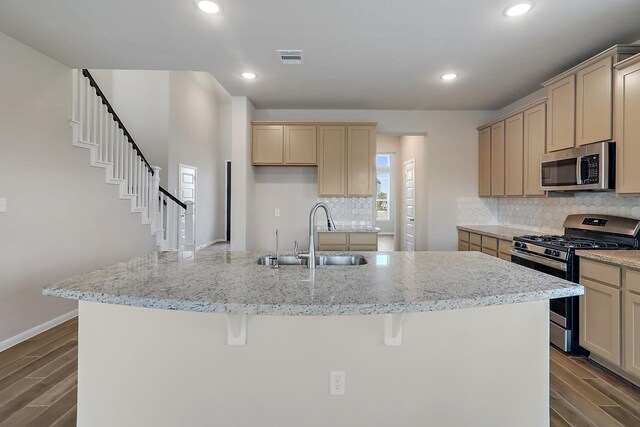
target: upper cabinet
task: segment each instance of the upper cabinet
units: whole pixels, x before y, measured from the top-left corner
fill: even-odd
[[[354,125],[338,126],[329,125],[319,126],[318,163],[318,194],[322,196],[372,196],[374,191],[375,167],[375,125]]]
[[[317,147],[317,127],[314,125],[260,125],[254,124],[252,127],[252,164],[257,165],[316,165]]]
[[[546,145],[546,104],[544,102],[526,109],[523,114],[523,134],[524,156],[523,160],[524,196],[543,196],[544,192],[541,186],[540,163],[540,157],[545,153]]]
[[[548,81],[542,84],[548,89],[547,128],[547,152],[550,152],[597,142],[611,140],[613,136],[613,64],[626,58],[640,51],[640,45],[616,45]]]
[[[616,96],[615,111],[616,121],[615,126],[616,148],[616,192],[621,193],[640,193],[640,169],[637,164],[640,157],[640,54],[631,58],[616,65]]]
[[[542,190],[540,184],[540,156],[545,153],[546,141],[546,99],[541,99],[518,110],[488,125],[478,128],[479,134],[479,171],[478,188],[480,197],[519,196],[541,196],[545,194]]]
[[[479,130],[479,197],[487,197],[491,196],[491,127],[489,126]]]
[[[553,84],[548,87],[547,133],[547,148],[548,152],[574,147],[575,143],[575,75],[570,75]]]
[[[523,196],[523,113],[519,113],[509,117],[505,121],[505,196]]]
[[[505,121],[501,121],[491,126],[491,196],[505,196]]]

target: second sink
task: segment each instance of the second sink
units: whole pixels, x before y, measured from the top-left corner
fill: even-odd
[[[368,263],[365,257],[361,255],[352,254],[334,255],[317,254],[316,257],[316,265],[328,265],[326,266],[335,265],[345,266],[364,265]],[[292,255],[280,255],[278,258],[278,263],[280,266],[299,265],[307,265],[307,259],[299,259]],[[271,256],[266,256],[258,258],[257,263],[260,265],[268,265],[270,266],[275,264],[275,257]]]

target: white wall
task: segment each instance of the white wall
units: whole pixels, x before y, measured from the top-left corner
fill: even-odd
[[[254,224],[255,208],[255,186],[254,169],[251,165],[251,123],[255,115],[255,108],[249,99],[243,96],[232,97],[231,109],[232,125],[231,129],[232,145],[231,153],[232,161],[232,189],[231,224],[231,249],[235,251],[251,250],[256,246],[254,232],[256,228]]]
[[[309,121],[345,121],[378,122],[377,132],[383,134],[426,135],[426,174],[422,186],[427,195],[427,217],[426,236],[419,242],[421,250],[457,250],[456,224],[457,198],[477,196],[478,151],[476,127],[484,123],[496,115],[493,111],[414,111],[392,110],[276,110],[262,109],[256,111],[256,120]],[[248,219],[259,226],[263,219],[255,212]],[[279,187],[279,193],[287,189]]]
[[[90,167],[89,150],[73,147],[69,122],[71,110],[71,69],[0,33],[0,170],[0,197],[8,198],[8,212],[0,214],[0,343],[39,325],[75,309],[78,305],[73,301],[41,296],[41,288],[47,284],[152,251],[155,247],[155,238],[151,238],[149,226],[141,226],[141,215],[130,213],[130,201],[119,200],[118,187],[105,184],[105,170]]]
[[[169,128],[168,141],[168,169],[167,174],[170,192],[177,194],[177,187],[179,179],[178,165],[182,164],[197,167],[196,222],[196,247],[224,238],[224,227],[218,227],[224,222],[225,208],[225,197],[216,198],[225,187],[225,182],[219,173],[226,168],[225,159],[220,156],[220,127],[229,126],[229,123],[219,123],[221,100],[217,92],[217,82],[209,73],[199,72],[179,72],[171,71],[170,76]]]

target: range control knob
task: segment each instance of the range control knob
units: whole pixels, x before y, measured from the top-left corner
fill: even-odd
[[[552,256],[558,257],[560,256],[560,252],[558,250],[554,250],[552,253]]]
[[[550,249],[545,249],[544,254],[547,255],[553,255],[553,251]]]

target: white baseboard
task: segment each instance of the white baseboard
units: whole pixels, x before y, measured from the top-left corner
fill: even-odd
[[[214,243],[226,242],[226,239],[216,239],[218,240],[211,241],[204,244],[200,245],[196,247],[196,251],[202,249],[211,245],[216,244]]]
[[[70,312],[46,322],[37,326],[12,337],[0,342],[0,352],[3,351],[39,334],[60,324],[78,315],[78,311],[77,309]]]

